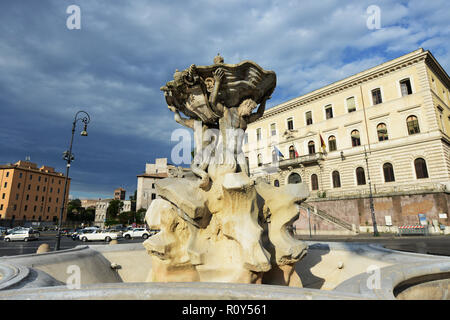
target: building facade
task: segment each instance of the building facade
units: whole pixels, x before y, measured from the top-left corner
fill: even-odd
[[[18,161],[17,163],[4,165],[0,166],[0,220],[5,224],[9,224],[31,222],[57,222],[59,218],[63,199],[63,195],[65,180],[65,176],[61,173],[55,172],[54,168],[42,165],[39,169],[36,164],[28,161]],[[65,202],[67,205],[70,186],[70,177],[68,183]],[[63,222],[66,218],[66,207],[63,212]]]
[[[122,188],[118,187],[120,188],[115,189],[114,192],[114,199],[117,200],[125,200],[126,194],[126,190]]]
[[[148,209],[152,201],[158,197],[155,186],[156,181],[165,178],[169,177],[169,169],[175,169],[175,166],[171,165],[167,163],[167,158],[156,158],[154,164],[150,163],[146,163],[145,169],[145,173],[141,174],[137,176],[137,189],[136,210],[143,209]]]
[[[407,54],[266,110],[263,117],[248,126],[244,143],[244,149],[252,176],[261,176],[274,185],[303,182],[310,187],[310,201],[318,201],[356,197],[388,195],[399,193],[446,192],[450,177],[450,78],[429,51],[419,49]],[[446,203],[441,209],[449,210]]]

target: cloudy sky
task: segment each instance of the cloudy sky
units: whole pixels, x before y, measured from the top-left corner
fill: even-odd
[[[137,174],[144,172],[145,164],[159,157],[169,157],[175,143],[170,140],[172,131],[178,128],[159,88],[173,77],[174,70],[187,68],[190,64],[210,65],[214,56],[220,52],[226,63],[236,63],[248,59],[277,74],[277,87],[268,105],[270,107],[422,47],[431,51],[446,71],[450,72],[450,25],[448,16],[450,5],[449,0],[407,1],[345,1],[331,0],[309,1],[253,1],[223,0],[219,1],[69,0],[0,0],[0,164],[13,163],[28,156],[39,165],[48,165],[63,173],[65,166],[60,154],[69,147],[73,117],[78,110],[86,110],[91,116],[87,137],[79,136],[82,126],[78,123],[73,150],[75,157],[70,173],[72,179],[71,196],[83,198],[111,198],[115,188],[122,186],[127,190],[127,197],[136,190]],[[66,23],[70,15],[66,11],[69,5],[77,5],[81,10],[81,29],[68,30]],[[368,28],[372,19],[366,8],[374,5],[380,9],[380,28]]]

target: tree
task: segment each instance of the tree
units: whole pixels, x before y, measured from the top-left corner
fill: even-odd
[[[107,218],[112,219],[110,218],[114,219],[118,216],[124,205],[122,201],[118,200],[113,200],[109,202],[109,205],[106,212]]]

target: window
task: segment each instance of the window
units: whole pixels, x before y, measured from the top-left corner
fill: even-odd
[[[35,196],[35,201],[38,201],[38,196]]]
[[[382,103],[381,90],[380,88],[377,88],[372,90],[372,97],[373,105],[376,105]]]
[[[390,163],[385,163],[383,166],[383,171],[385,182],[394,182],[395,180],[395,178],[392,164]]]
[[[9,177],[9,172],[10,171],[6,172],[6,177]]]
[[[276,125],[277,124],[273,123],[270,125],[271,135],[271,136],[275,136],[276,134]]]
[[[289,157],[290,159],[294,159],[296,157],[295,152],[295,148],[292,144],[289,148]]]
[[[331,136],[328,138],[328,142],[329,150],[330,152],[338,150],[337,149],[336,140],[335,136]]]
[[[288,183],[291,184],[297,184],[302,182],[301,176],[297,173],[296,174],[295,172],[291,174],[288,178]]]
[[[4,188],[8,187],[7,186],[7,182],[4,183]]]
[[[352,146],[354,147],[362,145],[361,144],[360,139],[360,135],[358,130],[353,130],[351,133]]]
[[[2,199],[5,199],[6,193],[3,193],[2,195]]]
[[[29,200],[29,195],[26,195],[26,200]]]
[[[37,208],[36,204],[33,208],[33,212],[36,212]]]
[[[318,176],[316,174],[312,174],[311,177],[311,186],[312,190],[318,190],[319,188],[318,180]]]
[[[306,125],[310,125],[313,124],[312,113],[313,112],[309,111],[305,113],[306,123]]]
[[[418,133],[420,133],[419,122],[418,124],[418,119],[416,116],[412,115],[408,117],[406,121],[407,123],[408,134],[410,135]]]
[[[14,203],[13,210],[14,211],[16,211],[17,207],[16,203],[15,205]]]
[[[19,178],[22,178],[22,173],[19,173]]]
[[[39,191],[40,187],[41,186],[37,186],[37,191]]]
[[[347,105],[348,114],[349,113],[356,111],[355,97],[350,97],[346,99]]]
[[[288,118],[287,121],[287,129],[289,130],[293,130],[294,128],[293,122],[293,118],[291,117],[292,118]]]
[[[262,156],[263,155],[259,154],[258,153],[257,158],[258,167],[261,166],[262,166]]]
[[[256,133],[257,141],[260,141],[262,137],[261,134],[261,128],[257,128]]]
[[[156,194],[154,193],[151,194],[151,198],[152,200],[156,199]]]
[[[412,89],[410,79],[408,78],[409,79],[404,79],[400,81],[401,95],[404,96],[412,94]]]
[[[274,185],[275,187],[279,187],[280,183],[279,185],[279,180],[274,180]]]
[[[26,204],[24,207],[24,211],[27,211],[28,206]]]
[[[38,179],[39,183],[41,180],[41,176],[39,176]]]
[[[309,154],[314,154],[315,152],[315,143],[313,141],[309,141],[308,144],[308,150]]]
[[[29,180],[32,180],[32,174],[31,175],[30,173]]]
[[[53,192],[53,188],[51,187],[50,189],[50,193],[52,193]]]
[[[18,183],[17,187],[18,185],[18,189],[20,189],[21,183]]]
[[[416,158],[414,162],[415,170],[417,179],[429,178],[428,174],[427,170],[426,161],[422,158]]]
[[[365,173],[364,169],[362,167],[358,167],[356,170],[357,185],[364,185],[366,184]]]
[[[31,190],[31,184],[29,184],[27,189],[30,190]]]
[[[334,171],[333,170],[332,175],[333,188],[337,188],[341,187],[340,175],[338,171]]]
[[[380,141],[384,141],[388,140],[388,136],[387,129],[386,125],[383,123],[381,123],[377,125],[377,129],[378,139]]]
[[[0,210],[3,210],[3,204],[0,205]]]
[[[334,118],[333,117],[333,112],[332,107],[331,105],[327,105],[326,107],[325,105],[325,111],[326,119]]]
[[[19,194],[16,194],[15,200],[18,200],[19,196]]]

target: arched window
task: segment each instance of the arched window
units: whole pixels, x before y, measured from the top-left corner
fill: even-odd
[[[385,181],[386,182],[391,182],[395,181],[395,179],[393,167],[391,163],[385,163],[383,166],[383,170]]]
[[[311,177],[311,189],[314,190],[318,190],[319,188],[318,180],[318,176],[316,174],[312,174]]]
[[[308,150],[309,154],[314,154],[315,152],[315,143],[313,141],[309,141],[308,144]]]
[[[258,154],[257,157],[258,166],[262,166],[262,155],[260,154]]]
[[[301,183],[302,181],[301,177],[297,172],[296,174],[295,172],[291,174],[288,178],[288,183],[290,184],[294,184]]]
[[[329,150],[330,152],[335,151],[337,150],[336,139],[336,137],[335,136],[331,136],[328,138],[328,142]]]
[[[366,184],[365,173],[363,168],[362,167],[358,167],[356,170],[357,185],[364,185]]]
[[[418,124],[418,119],[416,116],[412,115],[408,117],[406,121],[407,125],[408,133],[410,135],[418,133],[420,133],[419,122]]]
[[[358,130],[353,130],[351,133],[352,146],[354,147],[362,145],[361,144],[360,139],[360,135]]]
[[[377,129],[378,139],[379,141],[383,141],[388,140],[388,136],[387,129],[386,125],[383,123],[381,123],[377,125]]]
[[[294,159],[295,157],[295,149],[293,145],[292,144],[289,148],[289,157],[290,159]]]
[[[275,187],[279,187],[280,183],[279,185],[279,180],[274,180],[274,185]]]
[[[416,158],[414,162],[415,170],[417,179],[427,178],[429,177],[428,174],[426,162],[423,158]]]
[[[332,174],[333,188],[337,188],[341,187],[340,175],[338,171],[333,171]]]

